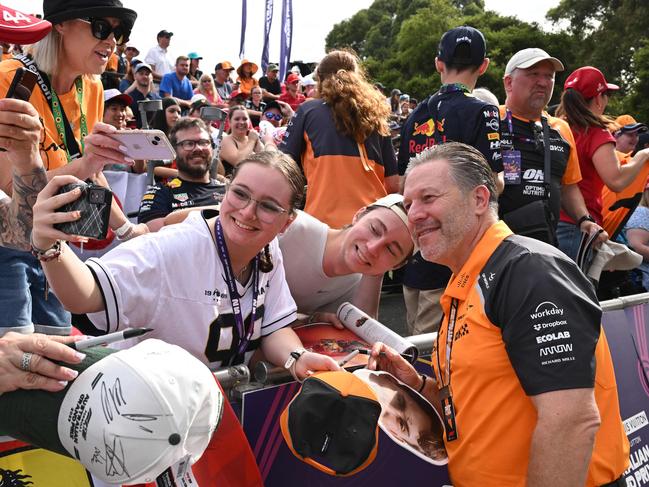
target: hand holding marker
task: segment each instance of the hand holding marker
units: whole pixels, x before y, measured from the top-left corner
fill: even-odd
[[[117,342],[123,341],[132,338],[137,337],[154,330],[150,328],[133,328],[117,332],[80,341],[68,344],[72,348],[78,351],[84,350],[96,346],[106,345]]]

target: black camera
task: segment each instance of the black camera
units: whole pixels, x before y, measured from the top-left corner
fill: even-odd
[[[95,239],[102,239],[106,238],[109,226],[110,211],[113,197],[112,193],[109,189],[90,183],[73,183],[61,187],[58,194],[66,193],[77,188],[81,188],[81,194],[78,199],[63,206],[56,211],[61,212],[80,211],[81,217],[76,221],[60,223],[54,225],[55,228],[67,234],[74,235],[83,236]]]

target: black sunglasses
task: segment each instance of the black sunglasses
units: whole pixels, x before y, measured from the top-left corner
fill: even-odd
[[[90,24],[92,35],[99,40],[106,40],[111,34],[114,34],[115,42],[119,45],[125,44],[129,39],[131,29],[119,24],[117,26],[113,27],[109,21],[105,19],[88,18],[86,19],[79,19]]]

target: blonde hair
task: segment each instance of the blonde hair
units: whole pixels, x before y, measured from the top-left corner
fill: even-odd
[[[50,77],[59,73],[60,71],[65,70],[65,64],[61,62],[63,38],[54,26],[51,31],[42,39],[36,43],[26,47],[25,52],[30,55],[36,64],[39,70],[45,73]],[[92,73],[83,73],[82,76],[89,79],[100,79],[99,75]]]
[[[204,80],[209,80],[212,91],[213,92],[208,95],[213,96],[217,94],[217,90],[212,77],[210,73],[206,73],[200,76],[198,90],[200,94],[207,96],[208,92],[204,90],[203,85],[204,84],[202,84]]]
[[[317,69],[318,91],[318,97],[322,99],[331,107],[334,120],[337,130],[343,134],[349,136],[359,143],[364,142],[374,131],[382,135],[389,135],[388,119],[390,112],[384,98],[366,78],[363,70],[360,66],[358,57],[352,52],[343,50],[335,50],[326,55],[319,64]]]
[[[58,31],[54,27],[43,39],[38,42],[27,47],[26,52],[32,57],[39,69],[50,76],[56,73],[60,67],[58,62],[60,54],[62,39]]]

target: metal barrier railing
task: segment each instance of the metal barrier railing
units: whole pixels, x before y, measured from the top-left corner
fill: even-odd
[[[261,361],[254,365],[252,372],[246,365],[239,365],[214,372],[222,386],[230,395],[231,399],[240,399],[242,393],[247,391],[290,382],[294,380],[291,374],[285,368],[275,366],[267,362]],[[649,293],[643,293],[600,302],[603,311],[612,311],[649,302]],[[419,356],[425,356],[431,354],[433,344],[438,333],[428,333],[409,337],[406,339],[418,348]]]

